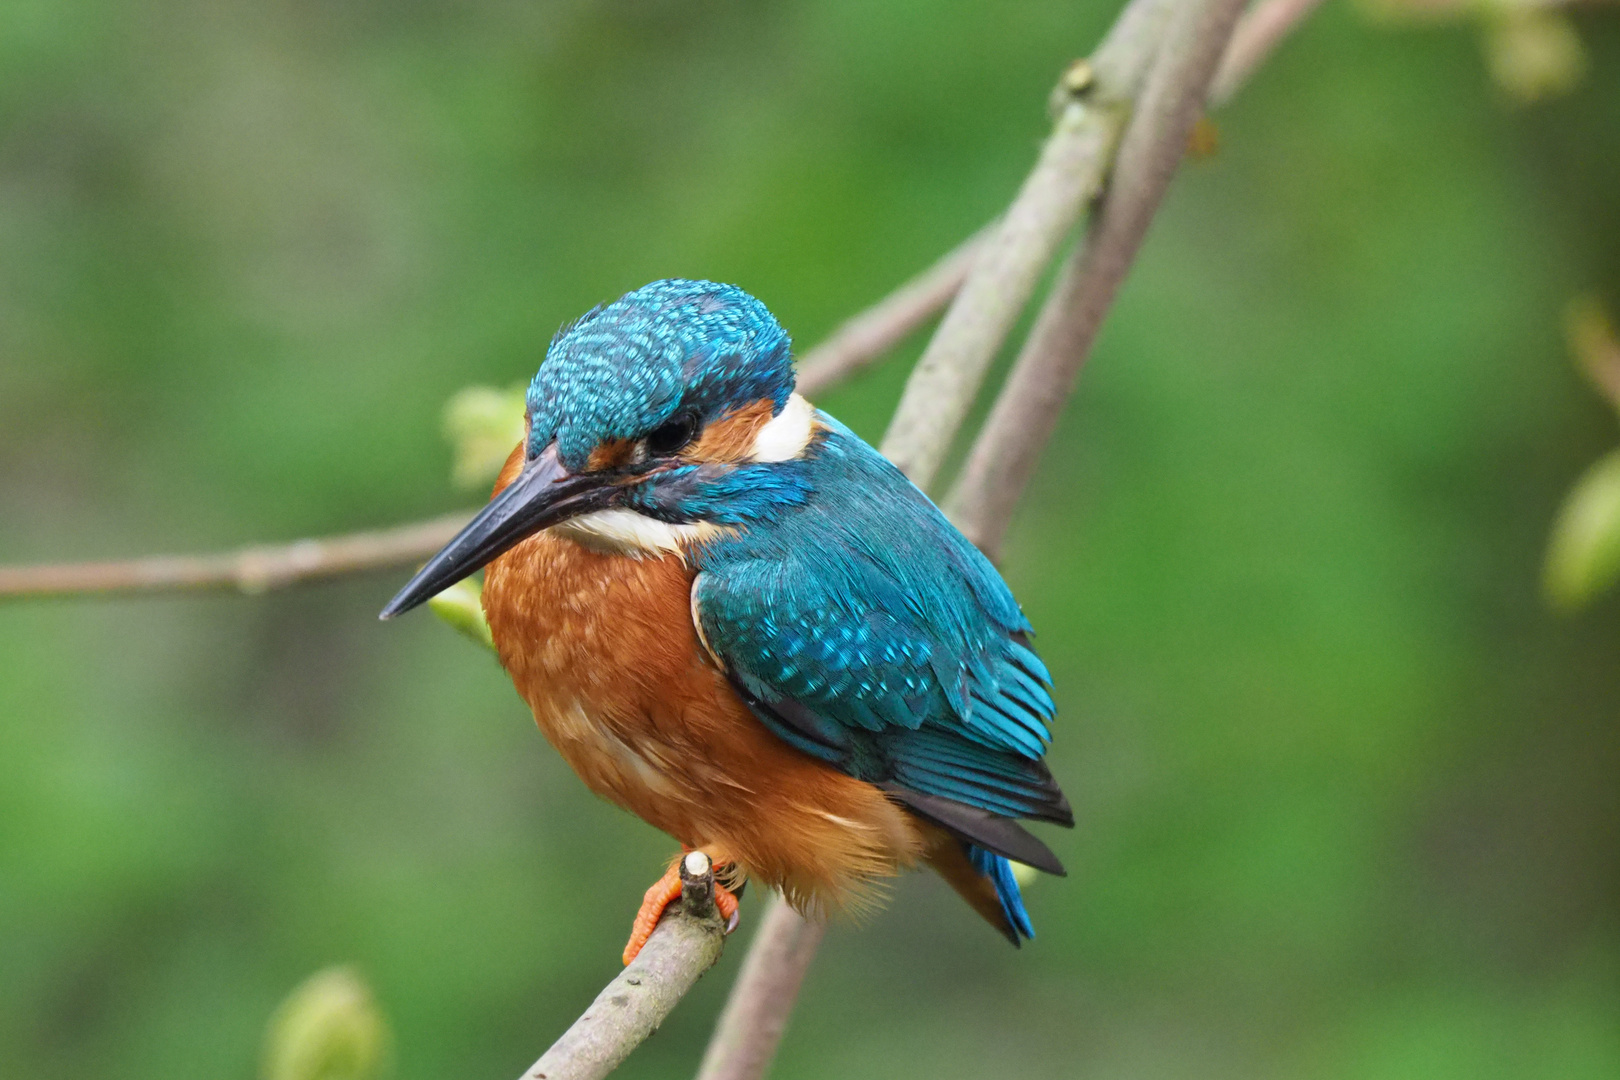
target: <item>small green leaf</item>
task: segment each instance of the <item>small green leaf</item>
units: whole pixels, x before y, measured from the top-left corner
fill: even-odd
[[[1601,459],[1580,479],[1570,493],[1553,528],[1544,575],[1545,591],[1554,605],[1565,610],[1578,610],[1620,577],[1620,449]]]
[[[364,982],[351,968],[335,967],[318,972],[294,990],[278,1008],[268,1025],[263,1074],[265,1080],[370,1080],[383,1072],[389,1039],[387,1027]]]
[[[454,459],[452,481],[459,488],[470,489],[488,485],[497,475],[513,449],[523,437],[524,427],[525,395],[522,387],[504,390],[474,385],[459,392],[446,404],[444,416],[444,434],[452,446]]]
[[[430,599],[427,604],[432,612],[449,625],[473,640],[493,650],[494,646],[492,635],[484,615],[481,602],[481,583],[475,579],[469,578],[447,588]]]

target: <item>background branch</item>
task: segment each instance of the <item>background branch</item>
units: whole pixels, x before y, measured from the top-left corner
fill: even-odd
[[[1160,39],[1162,21],[1174,5],[1163,0],[1132,0],[1091,60],[1072,65],[1053,93],[1059,116],[1032,172],[976,258],[972,270],[910,376],[901,401],[879,449],[921,487],[927,488],[962,423],[991,363],[1030,298],[1043,271],[1102,184],[1129,107]]]
[[[468,510],[394,528],[297,541],[284,545],[247,547],[234,552],[193,556],[156,556],[123,561],[0,567],[0,598],[136,593],[185,590],[234,589],[253,594],[301,582],[364,571],[416,563],[426,559],[452,538],[473,514]]]
[[[0,599],[218,589],[236,589],[249,594],[345,574],[420,564],[440,549],[473,515],[470,510],[396,527],[274,545],[257,545],[231,552],[184,556],[149,556],[130,560],[0,566]],[[875,362],[941,310],[958,291],[989,228],[972,236],[921,273],[866,310],[845,321],[830,337],[801,357],[798,381],[802,393],[818,394]]]
[[[796,384],[799,392],[811,397],[865,368],[905,340],[951,301],[968,275],[978,253],[994,225],[980,230],[877,304],[844,322],[824,341],[800,357]]]
[[[912,333],[955,297],[912,375],[881,449],[920,486],[928,485],[963,422],[987,371],[1055,253],[1119,160],[1089,239],[1067,264],[975,449],[956,496],[965,533],[993,551],[1079,371],[1084,355],[1162,198],[1242,6],[1239,0],[1180,5],[1169,0],[1132,0],[1091,59],[1071,65],[1053,94],[1058,119],[1029,177],[1005,215],[869,310],[848,321],[802,359],[800,386],[813,394],[860,370]],[[251,549],[226,555],[0,569],[0,596],[220,587],[257,591],[312,578],[416,562],[435,552],[467,519],[461,513],[397,529]],[[683,903],[669,912],[639,956],[527,1073],[528,1080],[594,1080],[607,1074],[651,1033],[702,973],[717,961],[723,940],[712,902],[712,875],[694,883],[683,865]],[[763,918],[702,1063],[698,1080],[757,1080],[768,1067],[824,930],[775,898]],[[1234,88],[1311,6],[1298,0],[1265,0],[1250,18],[1266,20],[1242,38],[1244,55],[1227,57]]]
[[[772,900],[734,984],[700,1066],[697,1080],[752,1080],[763,1075],[775,1053],[805,975],[826,930],[823,922],[804,919],[778,895]]]
[[[1243,86],[1283,39],[1308,15],[1321,4],[1322,0],[1258,0],[1240,20],[1221,59],[1207,96],[1208,103],[1215,106],[1224,104]]]
[[[973,448],[948,507],[959,529],[994,559],[1013,513],[1051,436],[1100,327],[1160,205],[1202,109],[1211,78],[1243,6],[1243,0],[1214,0],[1179,11],[1122,144],[1118,166],[1088,235],[1069,258]]]

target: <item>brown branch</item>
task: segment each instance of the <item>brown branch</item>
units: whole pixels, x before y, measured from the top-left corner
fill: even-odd
[[[1216,66],[1242,8],[1242,0],[1212,0],[1181,11],[1122,142],[1116,170],[1090,230],[1064,266],[972,450],[948,506],[954,520],[968,538],[995,559],[1014,510],[1024,492],[1082,368],[1097,333],[1159,207],[1202,110]]]
[[[129,594],[164,591],[234,589],[251,594],[327,577],[421,563],[440,549],[474,513],[467,511],[394,528],[297,541],[283,545],[257,545],[233,552],[186,556],[150,556],[129,560],[77,563],[0,566],[0,599]],[[950,301],[967,273],[987,230],[981,230],[875,305],[846,321],[829,338],[802,356],[798,384],[805,394],[818,393],[863,369],[909,336]]]
[[[155,556],[126,561],[0,567],[0,597],[42,597],[93,594],[126,594],[180,590],[234,589],[253,594],[301,582],[423,561],[439,549],[471,518],[471,510],[388,529],[297,541],[286,545],[249,547],[234,552],[196,556]]]
[[[190,556],[152,556],[129,560],[0,567],[0,601],[10,598],[124,594],[179,590],[236,589],[249,594],[339,575],[416,564],[436,553],[471,515],[466,512],[388,529],[297,541],[286,545],[258,545],[233,552]],[[1004,235],[999,222],[981,230],[872,307],[850,319],[800,359],[799,388],[807,394],[818,393],[865,368],[902,341],[960,293],[981,250],[994,238],[1004,259],[1019,242]],[[1140,85],[1136,67],[1145,64],[1151,43],[1167,8],[1166,0],[1135,0],[1122,14],[1093,60],[1075,65],[1055,92],[1061,101],[1079,94],[1107,98],[1102,84],[1111,81],[1124,88]],[[916,457],[911,473],[924,484],[932,475],[922,443],[912,451],[893,425],[885,446],[897,460]],[[1033,288],[1033,278],[1014,310],[1006,296],[991,304],[1006,325],[988,352],[992,357]],[[955,389],[966,395],[953,422],[936,426],[954,436],[983,372]],[[1247,37],[1267,41],[1245,65],[1246,72],[1261,60],[1292,22],[1268,37],[1257,26]],[[1267,9],[1302,3],[1298,0],[1262,0],[1249,17],[1275,23]],[[923,387],[908,384],[908,400],[923,392]],[[1077,106],[1071,102],[1062,109],[1070,117]],[[904,401],[894,423],[898,425],[907,408]],[[1234,37],[1233,52],[1244,33]],[[1100,120],[1106,108],[1094,110]]]
[[[764,1075],[775,1053],[805,975],[825,932],[825,922],[806,919],[777,895],[764,917],[752,947],[746,956],[700,1066],[697,1080],[751,1080]]]
[[[1033,293],[1038,280],[1089,201],[1100,190],[1132,100],[1160,40],[1161,23],[1176,5],[1168,0],[1132,0],[1091,59],[1072,65],[1053,93],[1059,116],[1032,172],[980,251],[973,268],[916,366],[880,449],[922,488],[928,486],[962,423],[991,363]]]
[[[1131,0],[1091,61],[1072,65],[1054,94],[1060,117],[1034,169],[1005,217],[983,238],[974,238],[869,312],[843,325],[826,348],[808,353],[802,385],[815,391],[864,366],[922,324],[953,292],[956,298],[911,379],[882,449],[921,485],[930,480],[959,427],[992,359],[1024,307],[1040,274],[1101,184],[1119,143],[1120,165],[1087,251],[1114,268],[1108,300],[1132,258],[1204,98],[1186,96],[1207,86],[1241,3],[1226,0],[1182,8],[1170,0]],[[0,596],[230,586],[255,591],[316,577],[415,561],[436,551],[466,518],[459,515],[394,530],[197,558],[0,570]],[[608,985],[589,1009],[525,1075],[525,1080],[600,1080],[648,1036],[720,954],[722,941],[708,866],[695,881],[683,864],[683,903],[668,913],[636,960]],[[758,1080],[768,1066],[824,930],[777,899],[764,917],[702,1064],[700,1080]],[[1056,339],[1071,330],[1073,305],[1064,300],[1062,311],[1044,309],[1032,338]],[[974,452],[996,448],[995,423],[1014,389],[1010,382]],[[1056,422],[1055,410],[1043,432],[1033,436],[1028,468]],[[1071,259],[1064,280],[1078,286],[1089,266]],[[1051,366],[1052,348],[1026,346],[1019,368],[1032,354]],[[1128,130],[1125,121],[1138,91],[1144,97]],[[1147,197],[1127,193],[1138,183],[1151,186]],[[1009,515],[1027,475],[1004,505]],[[1167,21],[1172,35],[1159,47]],[[1173,132],[1175,157],[1165,149]]]
[[[681,864],[682,898],[678,905],[671,905],[636,958],[597,997],[589,1008],[520,1079],[525,1080],[599,1080],[607,1075],[656,1029],[701,976],[720,959],[724,940],[723,924],[714,904],[714,876],[705,854],[695,851],[688,854]]]
[[[1208,103],[1217,106],[1224,104],[1246,83],[1280,43],[1302,20],[1321,4],[1322,0],[1258,0],[1242,18],[1232,36],[1209,90]]]
[[[799,358],[797,389],[810,397],[861,371],[898,345],[946,306],[958,292],[991,228],[985,227],[876,304],[840,325],[828,338]]]
[[[295,541],[285,545],[258,545],[233,552],[186,556],[153,556],[121,561],[0,566],[0,602],[8,598],[45,597],[233,588],[250,594],[332,576],[420,563],[440,549],[473,514],[469,511],[390,529]],[[819,393],[875,362],[943,308],[960,287],[988,230],[983,229],[876,304],[846,321],[829,338],[802,356],[798,384],[805,394]]]

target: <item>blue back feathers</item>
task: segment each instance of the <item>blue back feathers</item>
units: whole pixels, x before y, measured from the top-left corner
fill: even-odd
[[[775,506],[767,519],[699,549],[694,597],[705,637],[760,720],[784,740],[858,778],[879,784],[919,812],[970,840],[968,855],[996,886],[1010,928],[1033,936],[1006,855],[1061,873],[1051,852],[1011,821],[1020,817],[1072,825],[1070,809],[1044,762],[1054,708],[1047,669],[1027,644],[1028,624],[996,570],[892,464],[838,422],[820,413],[825,430],[800,459],[768,466],[780,477],[797,477],[803,498]]]
[[[1043,763],[1054,709],[1047,670],[1025,641],[1030,627],[995,569],[898,470],[837,421],[821,414],[827,430],[802,459],[768,467],[799,479],[804,498],[775,508],[766,527],[748,528],[697,551],[696,600],[705,633],[749,695],[775,710],[765,719],[784,739],[863,778],[973,805],[999,815],[1067,821],[1070,813]]]

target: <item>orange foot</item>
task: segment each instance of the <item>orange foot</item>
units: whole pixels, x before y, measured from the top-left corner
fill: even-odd
[[[680,863],[678,858],[660,879],[648,889],[632,926],[632,933],[622,955],[623,964],[629,965],[639,953],[648,940],[667,906],[681,896]],[[739,901],[734,893],[716,881],[714,899],[728,934],[737,928]]]

